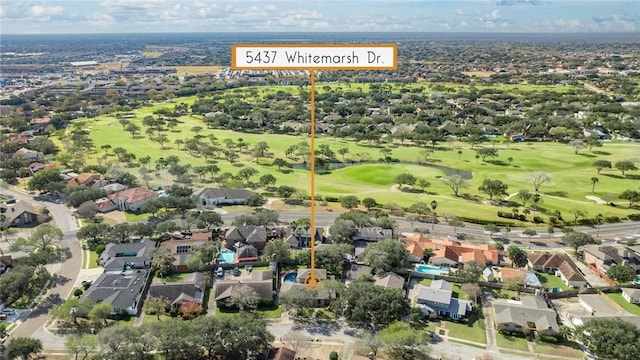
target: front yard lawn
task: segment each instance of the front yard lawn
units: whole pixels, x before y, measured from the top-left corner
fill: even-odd
[[[528,347],[526,338],[522,337],[513,336],[500,333],[501,332],[496,332],[496,338],[498,347],[502,348],[518,350],[523,351],[528,351]]]
[[[627,311],[637,316],[640,316],[640,305],[634,304],[629,303],[622,295],[621,293],[607,293],[609,294],[605,294],[610,298]]]
[[[126,221],[129,222],[135,222],[147,220],[153,215],[149,213],[145,213],[137,214],[129,211],[125,211],[124,213]]]
[[[567,290],[570,288],[565,285],[562,281],[560,277],[550,274],[542,272],[536,272],[536,275],[540,281],[543,287],[550,289],[554,288],[558,288],[563,290]]]
[[[536,354],[544,354],[558,356],[564,358],[582,358],[584,354],[583,353],[578,344],[572,342],[568,342],[560,344],[556,344],[540,342],[536,342],[533,347]]]
[[[142,323],[144,324],[155,323],[155,322],[172,320],[172,317],[168,315],[161,315],[159,320],[156,314],[145,314]]]
[[[89,257],[88,269],[97,268],[101,266],[98,264],[99,254],[96,253],[96,251],[89,251],[90,256]]]
[[[466,322],[461,322],[459,323],[447,321],[445,326],[449,331],[449,337],[467,340],[480,343],[486,344],[486,334],[484,320],[480,319],[474,321],[473,317]]]

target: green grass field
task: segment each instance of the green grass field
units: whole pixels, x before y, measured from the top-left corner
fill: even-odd
[[[541,342],[536,342],[533,346],[535,354],[544,354],[551,355],[568,359],[582,359],[584,354],[582,350],[580,350],[579,345],[575,343],[557,344],[553,344]]]
[[[640,305],[634,304],[629,303],[622,295],[621,293],[607,293],[609,294],[605,294],[610,298],[627,311],[637,316],[640,316]]]
[[[496,338],[497,344],[499,348],[503,348],[524,351],[528,351],[527,340],[523,337],[519,337],[503,334],[496,332]]]
[[[544,171],[552,175],[552,181],[541,186],[542,200],[539,213],[532,210],[529,220],[535,215],[547,216],[555,210],[561,211],[565,219],[572,219],[571,209],[585,210],[588,218],[599,214],[623,217],[632,212],[625,201],[617,201],[617,207],[599,205],[585,197],[620,193],[626,189],[635,188],[638,172],[629,172],[623,178],[617,170],[605,169],[599,176],[591,165],[597,158],[614,161],[637,157],[640,148],[639,144],[610,142],[593,152],[583,149],[577,156],[569,145],[549,142],[508,144],[502,143],[481,145],[486,147],[493,146],[499,150],[499,158],[485,162],[475,159],[475,152],[468,143],[441,143],[428,161],[431,166],[417,165],[421,148],[407,144],[395,143],[387,146],[392,150],[391,156],[402,162],[389,164],[365,164],[340,169],[316,176],[316,192],[321,195],[341,196],[355,194],[361,198],[372,197],[384,204],[391,202],[404,206],[420,201],[427,202],[438,201],[438,215],[454,215],[497,220],[496,211],[511,211],[511,209],[490,204],[486,195],[480,193],[478,187],[484,179],[499,179],[507,183],[512,194],[521,189],[534,190],[528,178],[532,171]],[[142,128],[142,133],[134,138],[122,128],[115,116],[102,116],[76,123],[78,127],[88,129],[97,150],[89,159],[90,163],[104,162],[100,159],[105,153],[99,148],[107,143],[113,148],[122,147],[135,154],[137,158],[148,155],[153,159],[149,167],[154,168],[156,159],[172,154],[179,156],[182,164],[205,165],[205,159],[178,148],[174,141],[194,137],[191,127],[204,125],[199,116],[183,116],[175,130],[162,132],[170,139],[163,147],[144,136],[143,118],[162,108],[172,109],[175,103],[184,102],[190,105],[197,98],[189,96],[134,111],[136,118],[131,120]],[[306,170],[294,169],[284,173],[271,165],[272,159],[278,157],[286,159],[285,150],[290,146],[310,139],[307,135],[295,136],[289,135],[240,133],[227,130],[203,129],[202,135],[214,134],[221,145],[225,139],[241,139],[252,146],[261,141],[267,141],[270,155],[256,163],[254,157],[248,153],[241,153],[237,163],[232,164],[222,159],[215,160],[222,172],[236,173],[244,166],[251,166],[259,171],[259,176],[270,173],[276,177],[277,185],[289,185],[309,191],[311,175]],[[325,143],[335,151],[347,147],[346,161],[364,157],[374,161],[382,157],[381,148],[351,141],[320,136],[316,141],[316,148]],[[433,166],[445,167],[451,171],[464,170],[472,172],[470,187],[460,192],[470,196],[471,200],[453,196],[453,192],[438,179],[446,174],[442,169]],[[395,176],[408,171],[418,178],[428,180],[431,184],[424,193],[402,192],[393,187]],[[257,99],[268,93],[283,91],[296,93],[300,90],[294,86],[257,87]],[[155,174],[148,185],[168,185],[174,180],[165,170]],[[527,85],[504,85],[505,90],[532,91],[550,91],[550,87]],[[352,91],[358,88],[367,91],[370,84],[351,84]],[[213,186],[206,178],[198,182],[196,186]],[[247,94],[247,87],[229,91],[239,94]],[[106,162],[118,166],[115,156],[111,155]],[[591,177],[599,177],[593,194]],[[130,168],[132,174],[139,176],[138,168]],[[433,85],[420,83],[409,85],[427,87]],[[138,216],[128,215],[127,220],[137,220]],[[328,87],[347,86],[346,84],[332,84]],[[301,158],[287,160],[291,162],[302,162]],[[317,91],[322,92],[323,85]]]
[[[536,272],[536,275],[540,281],[543,286],[549,289],[557,288],[568,291],[569,287],[565,285],[562,281],[560,277],[554,275],[541,272]]]

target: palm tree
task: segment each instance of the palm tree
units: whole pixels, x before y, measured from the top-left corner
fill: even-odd
[[[593,177],[591,178],[592,188],[592,193],[594,193],[595,189],[595,184],[599,182],[599,178],[597,177]]]
[[[423,251],[423,259],[426,265],[427,262],[428,264],[429,259],[433,253],[433,249],[431,248],[425,248]]]
[[[595,216],[594,220],[595,219],[597,227],[596,237],[600,236],[599,235],[599,229],[601,224],[604,220],[604,216],[600,213],[599,213]]]
[[[437,201],[435,200],[433,200],[430,204],[431,208],[433,212],[433,218],[432,225],[432,229],[434,229],[435,224],[437,215],[435,211],[438,205]]]

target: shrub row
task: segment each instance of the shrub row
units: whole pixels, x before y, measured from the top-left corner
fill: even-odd
[[[522,221],[526,221],[526,216],[523,214],[514,214],[510,212],[506,212],[498,211],[497,214],[498,217],[513,219],[514,219]]]
[[[485,225],[490,224],[494,224],[498,226],[512,226],[516,225],[512,222],[496,220],[491,220],[468,217],[460,216],[457,218],[465,222],[476,224]]]
[[[636,221],[640,221],[640,213],[633,213],[635,214],[630,214],[627,216],[629,220]]]

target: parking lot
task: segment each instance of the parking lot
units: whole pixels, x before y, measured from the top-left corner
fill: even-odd
[[[27,313],[27,310],[8,308],[3,308],[0,312],[0,321],[13,322],[17,321],[23,317],[23,315]]]

